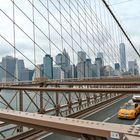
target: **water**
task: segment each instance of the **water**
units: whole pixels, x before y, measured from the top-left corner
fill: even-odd
[[[0,93],[0,108],[7,109],[11,109],[18,110],[19,112],[20,108],[20,91],[8,90],[2,90]],[[40,107],[40,92],[23,91],[23,111],[28,112],[38,112],[39,107],[38,109],[36,106]],[[54,108],[54,104],[56,103],[56,94],[58,94],[58,93],[51,92],[47,94],[45,93],[43,93],[43,106],[45,109],[46,110],[53,108]],[[12,127],[15,127],[15,125],[8,125],[0,128],[1,131],[0,135],[0,139],[4,138],[4,136],[9,137],[9,136],[17,134],[17,129],[7,130],[9,131],[2,131],[8,129]],[[59,93],[59,100],[60,105],[62,105],[67,104],[67,100],[65,99],[63,94],[61,93]],[[71,94],[73,95],[71,96],[73,101],[76,101],[76,97],[75,94]],[[66,92],[65,95],[68,99],[68,95]],[[24,131],[29,129],[24,127]],[[30,98],[25,94],[27,93],[30,97]],[[31,99],[33,100],[31,103]],[[7,104],[8,102],[9,106]],[[54,113],[56,112],[51,112]]]

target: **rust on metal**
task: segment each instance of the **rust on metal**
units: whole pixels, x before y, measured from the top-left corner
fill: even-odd
[[[3,89],[12,90],[17,90],[32,91],[39,91],[54,92],[77,92],[81,93],[79,92],[94,93],[100,93],[104,92],[109,93],[125,93],[129,94],[136,93],[140,93],[140,88],[55,88],[39,87],[27,87],[11,86],[2,86],[1,88],[0,86],[1,91],[2,89],[5,90]]]
[[[138,85],[136,86],[140,85],[140,82],[94,82],[88,81],[86,82],[82,81],[78,81],[76,82],[47,82],[48,85]]]

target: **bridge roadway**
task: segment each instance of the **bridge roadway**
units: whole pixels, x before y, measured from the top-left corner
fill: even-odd
[[[136,125],[140,124],[140,116],[139,114],[135,120],[131,120],[119,119],[117,117],[117,112],[122,104],[130,100],[131,100],[131,96],[126,97],[128,98],[124,98],[120,100],[114,104],[111,104],[107,107],[100,110],[96,112],[94,112],[94,113],[84,117],[83,119],[97,121],[106,122],[120,124],[132,125]],[[51,133],[46,137],[45,137],[40,140],[59,140],[57,139],[62,140],[78,140],[77,138],[63,135],[54,133],[55,134]]]
[[[66,129],[70,129],[73,131],[77,131],[79,133],[77,130],[79,129],[80,133],[88,133],[89,131],[89,129],[91,129],[90,134],[95,134],[102,136],[99,134],[102,134],[102,130],[98,130],[97,129],[101,127],[101,129],[104,127],[107,127],[104,129],[108,131],[108,132],[112,131],[119,132],[121,137],[122,132],[126,134],[126,135],[131,133],[133,136],[133,138],[128,140],[134,140],[134,136],[136,140],[139,139],[136,135],[136,138],[134,135],[138,128],[139,129],[140,129],[140,127],[134,127],[135,131],[134,129],[132,134],[132,132],[129,132],[131,127],[133,127],[132,125],[139,124],[140,124],[140,115],[138,116],[136,120],[118,120],[116,114],[121,104],[131,99],[131,96],[128,96],[124,98],[113,104],[108,105],[108,106],[101,109],[88,116],[87,115],[84,122],[76,119],[64,119],[60,117],[51,117],[51,118],[47,116],[31,113],[21,112],[15,111],[8,111],[1,109],[0,112],[0,117],[1,121],[2,121],[6,120],[10,122],[10,121],[18,123],[22,123],[28,126],[27,124],[31,125],[31,128],[33,125],[33,128],[41,128],[41,125],[44,125],[45,122],[47,124],[44,126],[49,127],[56,126],[57,129],[61,129],[61,134],[63,129],[65,133]],[[66,136],[55,134],[51,135],[47,136],[49,137],[43,138],[41,139],[43,140],[75,140],[78,138],[74,138]],[[117,125],[117,127],[113,124],[108,124],[106,125],[106,122],[110,122],[123,124],[127,124],[128,125]],[[42,126],[43,130],[48,129],[43,127]],[[138,130],[138,135],[140,138],[139,130]],[[66,127],[66,125],[70,125],[70,127]],[[86,120],[93,120],[92,122]],[[80,129],[83,127],[85,127],[84,129]],[[61,123],[65,122],[64,123],[64,124]],[[99,121],[101,122],[96,122]],[[99,123],[102,122],[104,123]],[[90,127],[92,126],[93,128]],[[107,135],[110,133],[106,134]],[[78,124],[77,122],[78,120]],[[74,127],[73,125],[74,123]],[[95,125],[95,129],[94,127]],[[64,128],[65,126],[65,130]],[[96,133],[95,132],[96,129]]]

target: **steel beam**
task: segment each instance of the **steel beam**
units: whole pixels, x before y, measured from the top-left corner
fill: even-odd
[[[127,135],[131,135],[134,139],[138,137],[139,139],[140,137],[140,127],[138,126],[131,126],[119,124],[114,124],[101,122],[82,120],[70,118],[66,118],[53,116],[42,115],[34,113],[30,113],[17,111],[8,110],[0,109],[0,120],[6,122],[18,124],[26,126],[29,126],[36,129],[48,131],[48,130],[56,132],[63,132],[75,134],[97,136],[109,138],[115,138],[119,140],[123,140],[124,136]]]
[[[140,82],[106,82],[100,81],[102,82],[87,81],[86,82],[84,81],[78,81],[76,82],[47,82],[48,85],[74,85],[72,86],[77,85],[103,85],[101,86],[106,85],[104,86],[111,85],[132,85],[136,86],[140,85]]]
[[[106,93],[126,93],[124,94],[140,93],[140,88],[55,88],[39,87],[40,88],[36,87],[27,87],[11,86],[12,87],[6,86],[2,86],[4,87],[0,87],[1,90],[5,90],[3,89],[10,90],[17,90],[32,91],[38,91],[53,92],[75,92],[79,93],[79,92],[83,93],[81,92],[90,93],[103,93],[101,92]]]
[[[35,83],[31,81],[19,81],[15,82],[15,81],[3,83],[0,83],[0,86],[41,86],[56,85],[54,86],[61,85],[135,85],[133,86],[138,85],[140,85],[140,76],[126,76],[128,77],[122,76],[124,77],[107,77],[95,78],[97,77],[92,78],[74,79],[65,79],[62,81],[58,80],[54,81],[52,80],[40,81],[36,81],[36,83]]]

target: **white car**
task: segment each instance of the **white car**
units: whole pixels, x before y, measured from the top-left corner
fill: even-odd
[[[136,101],[140,101],[140,94],[133,94],[132,100],[135,102]]]

